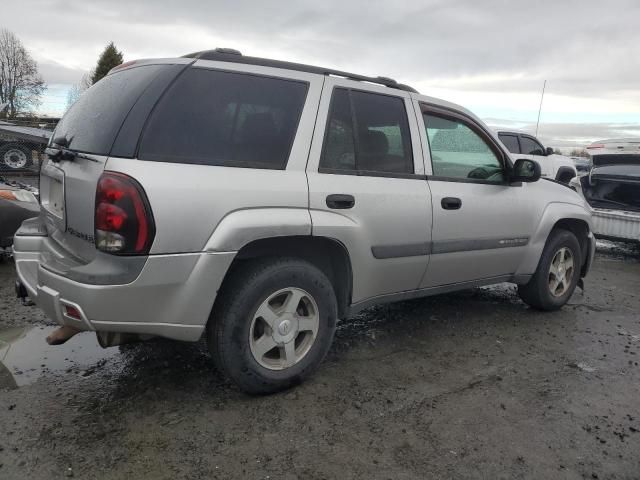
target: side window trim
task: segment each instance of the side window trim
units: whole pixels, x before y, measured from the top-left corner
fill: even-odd
[[[411,130],[411,121],[405,98],[401,96],[355,88],[348,86],[335,85],[331,87],[330,97],[324,129],[322,137],[322,143],[317,172],[323,174],[346,175],[356,176],[410,179],[426,180],[427,176],[422,173],[415,173],[415,164],[416,154],[413,141],[414,139]],[[408,145],[414,171],[413,173],[399,173],[379,171],[373,171],[360,169],[358,164],[359,150],[358,123],[353,100],[351,93],[353,91],[389,97],[401,100],[406,118],[408,129]],[[343,90],[348,92],[349,104],[350,112],[353,125],[353,135],[355,162],[355,170],[331,168],[321,166],[323,162],[326,151],[327,140],[329,136],[329,128],[331,121],[331,114],[333,110],[335,98],[335,92],[339,90]]]
[[[510,158],[495,141],[489,132],[475,121],[474,119],[460,111],[437,105],[424,102],[420,102],[421,114],[432,114],[463,123],[468,127],[482,139],[496,156],[506,174],[512,167]],[[472,179],[453,177],[448,177],[432,174],[427,176],[427,180],[441,181],[461,183],[486,184],[493,185],[508,185],[509,181],[497,182],[478,179]],[[427,142],[431,159],[433,172],[433,159],[431,153],[431,149],[427,134]]]

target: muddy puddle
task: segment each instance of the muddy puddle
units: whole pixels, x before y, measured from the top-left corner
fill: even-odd
[[[640,261],[640,244],[624,242],[618,242],[600,239],[597,239],[597,251],[596,255],[604,255],[613,259],[625,261]]]
[[[55,327],[19,327],[0,330],[0,389],[12,389],[33,383],[39,378],[46,374],[74,373],[82,377],[89,376],[109,359],[120,354],[119,348],[102,349],[97,342],[95,334],[91,333],[85,333],[77,335],[64,344],[56,346],[49,346],[44,339]]]

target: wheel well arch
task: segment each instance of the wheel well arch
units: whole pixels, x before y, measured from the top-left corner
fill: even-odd
[[[551,231],[552,232],[559,229],[567,230],[573,233],[576,237],[580,245],[581,253],[581,267],[584,268],[587,258],[589,250],[589,225],[584,220],[572,218],[564,218],[557,221],[554,225]]]
[[[338,317],[342,318],[347,312],[351,303],[353,278],[350,257],[347,249],[340,241],[331,238],[305,235],[307,236],[286,236],[266,238],[255,240],[243,246],[238,252],[229,270],[244,262],[259,258],[282,256],[293,257],[307,261],[321,270],[329,279],[333,287],[336,296],[338,307]]]

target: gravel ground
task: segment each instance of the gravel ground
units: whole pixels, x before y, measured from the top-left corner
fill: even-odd
[[[100,478],[199,479],[221,478],[278,479],[364,478],[399,479],[428,478],[563,478],[640,479],[640,252],[615,244],[602,244],[584,294],[578,292],[561,312],[543,313],[530,310],[518,299],[513,286],[503,285],[374,308],[340,324],[334,346],[319,372],[304,384],[288,392],[267,397],[247,397],[222,378],[212,366],[204,345],[159,341],[101,350],[90,333],[80,334],[61,347],[47,347],[43,340],[51,327],[36,308],[19,306],[13,297],[13,264],[0,264],[0,341],[13,342],[0,348],[0,432],[0,479]]]

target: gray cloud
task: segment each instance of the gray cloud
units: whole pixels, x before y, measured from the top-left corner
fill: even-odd
[[[85,72],[84,70],[70,68],[55,62],[47,61],[39,61],[38,64],[40,73],[47,82],[51,84],[70,84],[77,83]]]
[[[408,84],[470,92],[501,93],[538,93],[543,79],[547,79],[549,93],[571,97],[588,105],[591,100],[623,102],[626,113],[637,112],[640,124],[640,66],[636,51],[640,41],[640,2],[636,0],[421,0],[351,0],[248,1],[200,0],[91,0],[22,0],[3,5],[3,18],[13,18],[10,27],[29,45],[35,45],[35,53],[46,50],[66,65],[72,64],[79,69],[89,69],[106,43],[112,40],[125,52],[125,59],[149,56],[173,56],[217,46],[239,47],[245,53],[329,66],[365,74],[390,76]],[[71,76],[75,73],[43,68],[46,77]]]
[[[497,0],[421,1],[347,1],[342,0],[282,2],[199,0],[176,2],[172,0],[94,0],[90,2],[67,0],[28,0],[9,4],[17,17],[29,7],[31,20],[22,27],[41,25],[28,36],[55,37],[51,40],[70,46],[82,43],[93,49],[111,39],[134,50],[154,51],[156,55],[185,53],[176,49],[188,46],[188,38],[139,36],[144,26],[181,25],[187,37],[191,28],[197,27],[233,45],[237,43],[251,45],[306,61],[349,68],[361,71],[400,77],[404,80],[438,82],[461,76],[492,75],[522,75],[519,79],[502,82],[480,82],[481,89],[508,91],[538,90],[540,79],[546,78],[558,93],[602,96],[628,90],[637,94],[640,62],[635,61],[637,46],[640,42],[640,4],[635,0],[565,0],[513,1]],[[40,24],[32,19],[41,15],[50,19]],[[191,48],[200,49],[216,46],[198,44]]]

